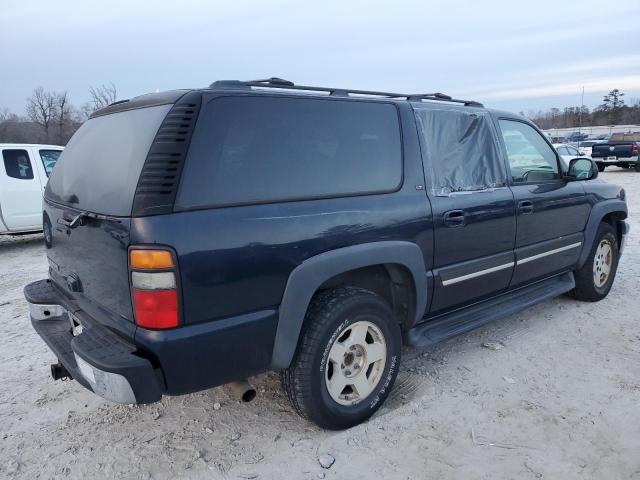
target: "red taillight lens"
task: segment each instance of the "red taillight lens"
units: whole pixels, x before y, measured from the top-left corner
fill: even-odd
[[[631,152],[633,153],[637,153],[639,152],[639,148],[637,144],[632,144],[631,148]]]
[[[174,328],[178,326],[178,300],[176,290],[144,290],[134,289],[133,295],[136,324],[142,327],[152,329],[163,329]]]

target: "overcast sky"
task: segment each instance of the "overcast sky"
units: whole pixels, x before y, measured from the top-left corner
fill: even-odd
[[[581,87],[585,86],[585,105],[596,106],[607,91],[618,87],[630,98],[640,98],[640,0],[577,1],[549,0],[511,1],[425,1],[357,2],[324,0],[319,2],[287,1],[109,1],[28,1],[0,0],[0,106],[23,114],[25,101],[35,87],[68,91],[77,106],[88,100],[88,86],[114,82],[120,99],[158,90],[205,86],[217,79],[250,79],[279,76],[301,84],[421,93],[438,91],[513,111],[580,105]]]

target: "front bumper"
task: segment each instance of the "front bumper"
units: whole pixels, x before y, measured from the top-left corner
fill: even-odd
[[[88,389],[109,400],[119,403],[150,403],[160,400],[164,387],[161,373],[153,367],[150,361],[137,355],[136,347],[95,321],[75,306],[73,302],[59,292],[50,280],[41,280],[25,286],[24,294],[29,306],[32,325],[74,379]],[[82,326],[82,332],[75,335],[72,330],[71,316],[75,317]]]

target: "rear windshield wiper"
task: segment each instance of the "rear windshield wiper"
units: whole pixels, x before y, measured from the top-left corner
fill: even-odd
[[[57,223],[61,224],[68,228],[72,229],[80,225],[82,225],[82,221],[84,217],[89,217],[89,214],[86,212],[84,212],[79,214],[72,219],[71,220],[67,220],[63,218],[58,218]]]
[[[103,220],[109,218],[105,215],[101,215],[89,212],[82,212],[70,220],[63,218],[59,218],[56,222],[68,228],[72,229],[76,227],[84,224],[84,218],[103,219]]]

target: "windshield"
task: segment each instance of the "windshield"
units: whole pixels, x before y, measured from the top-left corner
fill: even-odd
[[[50,200],[94,213],[116,216],[130,216],[136,188],[141,170],[152,142],[171,105],[158,106],[125,111],[93,118],[84,123],[71,139],[60,157],[47,185],[45,197]]]
[[[54,167],[58,160],[62,152],[61,150],[38,150],[45,169],[47,176],[50,176],[52,172]]]

